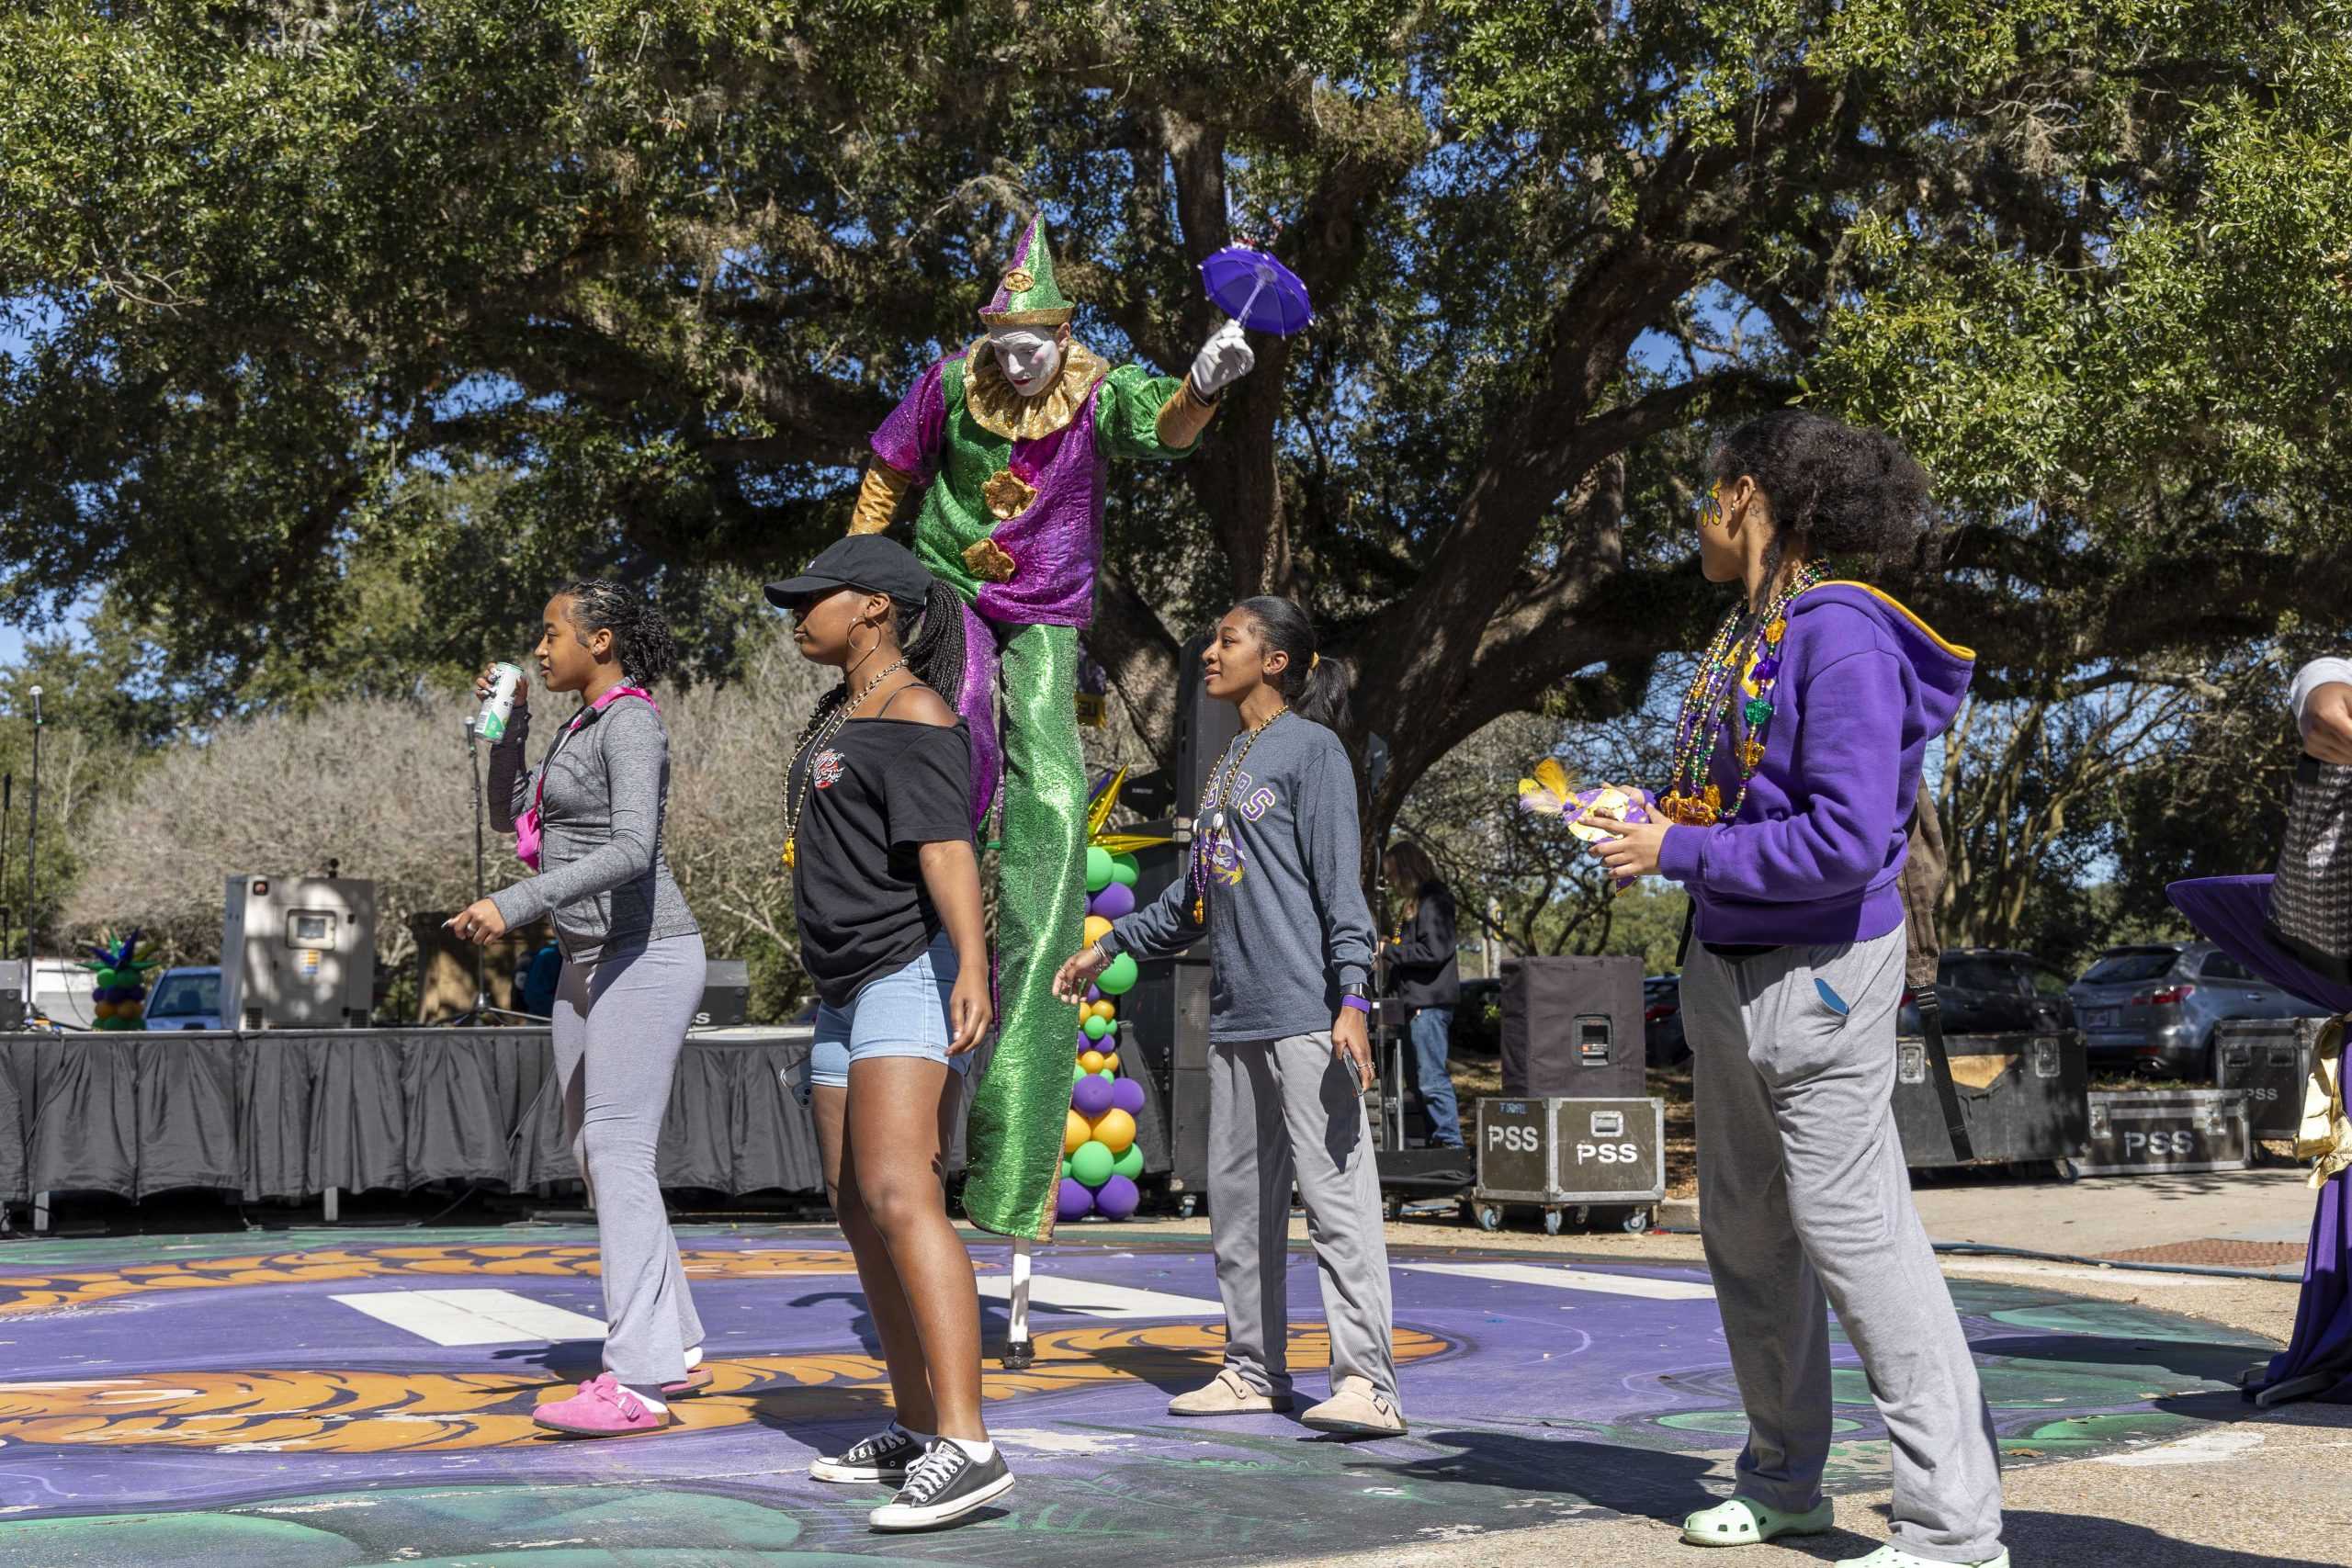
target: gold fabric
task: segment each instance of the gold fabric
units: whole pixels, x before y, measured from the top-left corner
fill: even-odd
[[[867,466],[848,530],[849,535],[878,534],[888,530],[900,500],[913,483],[913,479],[876,460]]]
[[[1180,382],[1178,389],[1161,406],[1157,415],[1156,434],[1162,446],[1180,450],[1190,447],[1200,436],[1215,415],[1218,404],[1199,397],[1187,375]]]
[[[2328,1021],[2315,1043],[2313,1066],[2307,1083],[2302,1119],[2294,1150],[2296,1156],[2316,1161],[2308,1183],[2313,1189],[2323,1188],[2333,1177],[2352,1165],[2352,1119],[2346,1115],[2343,1081],[2344,1050],[2352,1013]]]
[[[982,489],[983,499],[998,521],[1009,521],[1023,513],[1034,502],[1038,492],[1035,488],[1008,469],[1001,469],[985,483]]]
[[[967,352],[965,382],[965,409],[983,430],[1008,440],[1035,440],[1064,428],[1074,420],[1111,367],[1101,357],[1074,339],[1067,346],[1061,372],[1036,396],[1023,399],[1009,382],[985,335],[974,342]],[[1005,324],[1028,324],[1007,317]]]
[[[992,539],[982,539],[967,547],[961,554],[965,565],[976,579],[984,582],[1000,583],[1010,581],[1017,572],[1017,561]]]

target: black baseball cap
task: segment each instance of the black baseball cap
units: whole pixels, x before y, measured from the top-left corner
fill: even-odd
[[[765,595],[772,604],[789,609],[796,602],[846,587],[885,594],[901,605],[920,609],[926,602],[934,579],[910,550],[881,535],[860,535],[842,537],[823,549],[800,574],[787,581],[765,584]]]

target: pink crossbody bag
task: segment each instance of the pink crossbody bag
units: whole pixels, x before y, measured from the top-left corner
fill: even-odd
[[[598,711],[619,697],[633,696],[643,699],[659,713],[658,705],[645,690],[628,685],[611,688],[569,723],[564,734],[541,765],[532,805],[516,819],[516,852],[519,860],[533,871],[539,869],[542,850],[541,810],[547,773],[561,746],[582,725],[591,712]]]

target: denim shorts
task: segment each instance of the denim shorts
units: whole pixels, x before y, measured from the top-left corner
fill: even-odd
[[[803,1105],[808,1104],[814,1085],[846,1089],[851,1064],[858,1060],[889,1057],[915,1057],[944,1063],[959,1075],[968,1072],[971,1053],[950,1056],[949,1002],[960,968],[952,941],[943,930],[923,953],[903,967],[868,981],[843,1010],[820,1004],[810,1055],[796,1077],[793,1090]]]

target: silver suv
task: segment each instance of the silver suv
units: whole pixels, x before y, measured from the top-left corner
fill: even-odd
[[[2325,1011],[2256,976],[2218,947],[2209,943],[2164,942],[2109,949],[2070,988],[2077,1022],[2086,1036],[2091,1067],[2211,1080],[2214,1077],[2213,1027],[2223,1020],[2325,1016]]]

